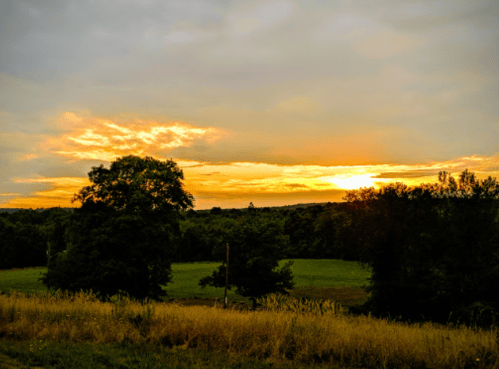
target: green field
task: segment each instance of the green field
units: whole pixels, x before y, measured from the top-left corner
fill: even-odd
[[[302,295],[307,295],[315,297],[321,297],[320,295],[326,293],[328,298],[333,298],[330,288],[334,288],[335,293],[343,291],[345,287],[357,287],[353,290],[359,292],[361,286],[366,284],[371,272],[362,268],[358,263],[339,260],[325,260],[295,259],[292,268],[296,291]],[[198,262],[194,263],[177,263],[172,265],[173,281],[167,287],[168,298],[181,299],[223,299],[224,290],[221,288],[207,287],[203,290],[197,283],[202,277],[212,274],[210,273],[221,264],[216,262]],[[38,280],[46,269],[45,267],[0,271],[0,291],[16,290],[23,292],[31,292],[46,289],[44,285]],[[228,295],[229,301],[246,301],[233,291],[229,291]]]
[[[16,290],[22,292],[32,292],[42,290],[46,290],[46,287],[38,280],[42,275],[42,273],[46,271],[46,267],[40,267],[36,268],[17,269],[7,270],[0,270],[0,291],[7,292],[11,290]]]
[[[184,350],[153,345],[145,346],[126,344],[64,343],[47,341],[38,339],[10,340],[3,338],[0,343],[0,368],[29,367],[35,366],[42,367],[89,368],[99,367],[122,368],[146,367],[151,368],[161,367],[184,368],[211,368],[215,367],[226,368],[306,368],[335,367],[327,364],[323,366],[317,363],[269,362],[267,360],[214,351],[210,352],[196,349]],[[295,284],[294,295],[316,298],[332,298],[347,305],[363,302],[365,294],[359,287],[367,283],[370,272],[360,267],[358,263],[338,260],[311,260],[299,259],[294,261],[292,268]],[[205,262],[172,264],[173,282],[166,287],[170,298],[181,299],[187,305],[204,302],[202,299],[223,299],[223,289],[210,287],[202,289],[198,286],[199,279],[210,274],[221,263]],[[0,271],[0,291],[17,290],[23,292],[32,292],[47,289],[39,280],[46,267]],[[228,293],[230,301],[245,301],[232,291]]]
[[[268,310],[264,304],[255,312],[237,308],[225,309],[203,306],[184,306],[202,304],[205,300],[223,296],[223,289],[201,289],[196,285],[200,278],[211,273],[218,263],[199,262],[172,265],[174,280],[167,288],[171,296],[181,303],[143,303],[128,299],[102,302],[85,294],[77,294],[68,299],[64,294],[0,295],[0,368],[157,368],[256,368],[280,369],[303,368],[355,369],[360,368],[499,368],[497,349],[498,330],[479,330],[462,326],[443,326],[429,323],[415,325],[350,314],[345,310],[322,310],[330,302],[289,299],[298,310]],[[357,304],[367,297],[360,287],[367,283],[370,273],[356,263],[336,260],[301,260],[294,260],[293,269],[296,285],[291,295],[315,298],[332,298],[342,303]],[[16,290],[28,292],[46,289],[38,280],[46,268],[0,271],[0,291]],[[301,308],[320,305],[320,313]]]

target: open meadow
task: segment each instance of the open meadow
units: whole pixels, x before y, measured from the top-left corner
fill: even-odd
[[[323,260],[295,259],[292,268],[295,284],[295,290],[291,293],[298,297],[321,298],[335,299],[348,306],[357,303],[361,303],[367,297],[361,287],[368,283],[370,272],[362,267],[356,262],[337,260]],[[220,264],[216,262],[197,262],[193,263],[178,263],[172,264],[173,282],[167,286],[168,299],[184,299],[185,304],[200,303],[192,300],[222,300],[224,291],[220,288],[209,287],[202,288],[197,284],[201,278],[212,273]],[[7,292],[13,290],[24,292],[46,291],[46,287],[38,280],[45,271],[46,267],[32,268],[0,271],[0,291]],[[228,295],[229,301],[242,302],[248,302],[245,298],[238,295],[233,291],[229,291]]]
[[[231,309],[225,310],[210,303],[205,306],[187,306],[194,300],[221,298],[223,289],[200,289],[196,281],[210,273],[219,263],[173,264],[174,283],[168,286],[169,299],[174,298],[172,303],[139,303],[126,299],[113,298],[110,302],[100,302],[94,296],[86,294],[69,295],[47,291],[37,279],[44,268],[0,271],[0,290],[8,292],[0,295],[0,368],[36,367],[57,368],[321,368],[499,368],[499,334],[497,330],[482,330],[463,327],[428,324],[412,325],[368,317],[347,315],[337,300],[353,304],[362,302],[366,295],[358,295],[355,302],[355,292],[369,279],[369,271],[362,269],[357,263],[334,260],[296,260],[293,269],[296,287],[290,297],[271,296],[260,300],[260,311]],[[230,298],[239,301],[232,291]],[[15,289],[29,294],[16,293]],[[304,296],[312,299],[295,299]]]
[[[30,296],[13,292],[8,295],[0,295],[0,360],[11,363],[7,367],[31,366],[68,368],[91,367],[110,367],[121,368],[144,367],[189,367],[207,368],[212,366],[229,368],[244,367],[310,367],[314,365],[335,368],[497,368],[499,364],[498,346],[499,339],[497,330],[479,330],[463,327],[447,327],[431,324],[410,325],[362,316],[358,317],[344,315],[334,302],[297,301],[292,298],[271,297],[261,301],[262,306],[260,311],[236,310],[205,306],[180,306],[174,303],[140,303],[126,299],[117,299],[103,303],[91,295],[81,293],[71,296],[60,293],[39,292]]]

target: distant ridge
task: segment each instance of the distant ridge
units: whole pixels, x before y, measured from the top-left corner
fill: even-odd
[[[270,206],[256,207],[254,208],[261,209],[273,209],[290,210],[294,210],[300,208],[305,208],[315,206],[324,206],[328,204],[331,204],[331,202],[324,202],[320,203],[303,203],[290,205],[276,206]],[[246,207],[242,208],[222,208],[219,210],[223,211],[238,210],[244,210],[248,208]],[[215,207],[211,209],[205,209],[195,210],[196,212],[203,213],[209,212],[213,209],[218,207]]]
[[[321,203],[302,203],[290,205],[263,207],[255,207],[261,209],[265,208],[276,209],[281,209],[292,210],[300,208],[305,208],[315,206],[324,206],[332,202],[323,202]],[[21,210],[33,210],[38,212],[42,212],[46,210],[53,209],[51,208],[39,208],[35,209],[29,208],[31,209],[19,208],[0,208],[0,213],[6,212],[7,213],[14,213]],[[247,207],[243,208],[225,208],[221,209],[222,211],[239,210],[243,210]],[[200,210],[194,210],[197,212],[209,212],[213,209],[202,209]],[[67,211],[73,211],[74,208],[59,208]]]
[[[9,213],[14,213],[21,210],[33,210],[38,212],[42,212],[46,210],[53,209],[51,208],[39,208],[35,209],[29,208],[30,209],[22,208],[0,208],[0,213],[4,212]],[[66,208],[54,207],[52,208],[57,208],[68,211],[73,211],[74,208]]]
[[[286,209],[293,210],[299,208],[303,208],[315,206],[324,206],[331,203],[332,202],[324,202],[320,203],[303,203],[291,205],[288,205],[271,207],[269,208],[276,209]]]

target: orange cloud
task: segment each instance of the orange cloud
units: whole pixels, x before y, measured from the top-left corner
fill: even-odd
[[[23,156],[18,160],[23,161],[27,161],[38,158],[39,156],[36,154],[27,154]]]
[[[456,176],[466,168],[475,172],[478,178],[495,177],[499,176],[499,156],[484,157],[472,156],[441,162],[434,162],[426,164],[402,165],[381,164],[373,165],[341,166],[295,165],[280,165],[261,163],[233,163],[219,164],[179,162],[184,171],[185,177],[186,189],[195,195],[197,208],[203,208],[224,204],[229,207],[241,203],[242,199],[252,201],[258,206],[277,205],[285,205],[300,198],[300,202],[317,202],[342,201],[345,191],[362,187],[379,187],[392,182],[402,182],[408,185],[418,185],[425,182],[436,182],[440,171],[447,171]],[[221,203],[216,205],[216,200]]]
[[[45,149],[57,154],[75,159],[88,159],[108,161],[112,161],[118,157],[132,154],[142,156],[149,155],[154,157],[163,152],[179,147],[191,146],[197,140],[204,140],[210,143],[221,137],[222,132],[216,128],[210,127],[205,128],[195,127],[185,123],[179,122],[162,123],[154,121],[135,120],[130,122],[120,123],[107,119],[77,116],[73,113],[65,113],[62,117],[60,122],[61,126],[70,132],[57,137],[52,137],[46,140],[42,145]]]
[[[37,191],[27,196],[20,196],[10,200],[4,205],[1,207],[14,208],[47,208],[60,206],[63,207],[77,206],[70,203],[73,197],[81,188],[90,184],[89,180],[87,178],[77,177],[58,177],[56,178],[37,178],[17,179],[13,181],[16,183],[37,183],[46,184],[49,189]]]
[[[424,164],[398,165],[389,164],[332,166],[310,165],[281,165],[264,163],[244,162],[214,163],[196,161],[176,160],[179,166],[183,169],[185,178],[185,189],[196,197],[196,209],[209,208],[214,206],[233,207],[244,207],[252,200],[256,206],[274,206],[294,203],[340,201],[346,190],[372,186],[377,187],[393,182],[401,182],[412,185],[437,181],[439,171],[445,170],[456,176],[465,169],[475,172],[478,178],[484,178],[488,176],[499,177],[499,154],[487,157],[475,156],[462,157],[442,162],[433,162]],[[31,207],[72,206],[70,201],[74,194],[89,183],[86,178],[72,177],[41,178],[16,179],[15,183],[38,183],[47,185],[47,189],[35,192],[28,196],[16,197],[9,193],[12,197],[7,203],[7,207]],[[129,135],[128,131],[137,132],[130,128],[117,125],[113,129]],[[152,135],[143,137],[151,141],[151,145],[158,145],[153,131],[146,131]]]

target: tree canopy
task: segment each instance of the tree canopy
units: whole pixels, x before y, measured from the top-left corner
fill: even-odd
[[[103,296],[116,294],[121,291],[125,292],[136,298],[158,298],[166,292],[161,288],[171,280],[171,262],[175,253],[175,236],[179,231],[180,211],[192,207],[193,197],[182,188],[183,173],[172,160],[162,161],[149,157],[126,156],[112,163],[109,169],[102,166],[94,167],[89,174],[91,185],[81,189],[74,199],[82,203],[81,207],[74,212],[68,232],[66,251],[51,256],[51,262],[43,281],[51,288],[58,288],[75,291],[91,289]]]
[[[492,177],[479,181],[473,173],[464,170],[457,180],[444,171],[439,174],[439,183],[409,187],[400,183],[394,183],[380,189],[368,188],[347,192],[346,201],[357,204],[362,213],[355,225],[358,239],[364,246],[363,260],[373,269],[369,289],[371,295],[365,310],[379,315],[422,320],[429,319],[444,322],[450,320],[482,325],[488,325],[499,322],[499,299],[497,293],[499,286],[499,183]]]
[[[112,163],[109,170],[102,165],[93,168],[89,174],[89,178],[92,184],[81,189],[73,201],[79,201],[84,206],[90,203],[102,203],[107,207],[119,211],[142,213],[153,212],[157,215],[177,216],[179,212],[192,207],[194,198],[182,188],[183,172],[173,160],[162,161],[149,157],[142,158],[135,156],[128,156],[119,159]]]

